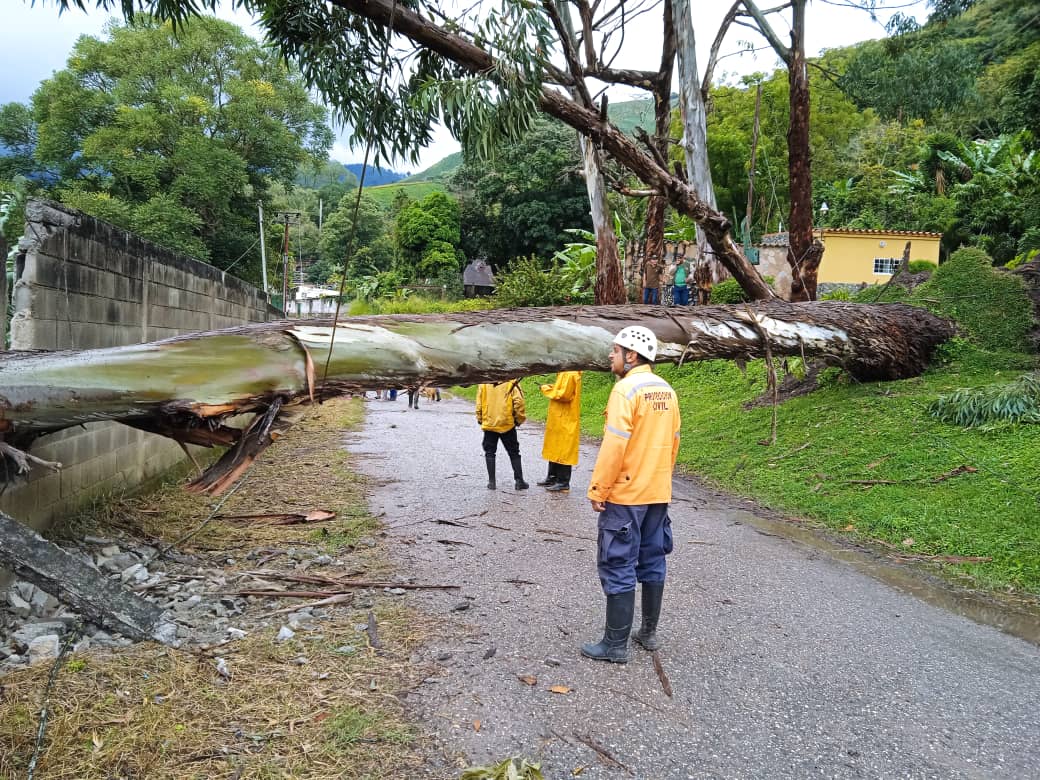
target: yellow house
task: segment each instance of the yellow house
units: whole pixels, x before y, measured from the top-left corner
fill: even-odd
[[[853,285],[883,283],[889,279],[901,260],[907,242],[911,244],[909,256],[911,260],[925,259],[938,264],[941,234],[932,232],[835,228],[826,228],[815,231],[826,247],[818,273],[818,285]],[[780,295],[786,297],[790,292],[791,270],[787,263],[788,233],[764,234],[759,246],[759,271],[762,275],[775,277],[774,286]]]

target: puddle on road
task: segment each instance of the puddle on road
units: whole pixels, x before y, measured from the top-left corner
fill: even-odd
[[[929,604],[996,629],[1034,644],[1040,645],[1040,609],[999,603],[999,596],[980,595],[942,585],[915,571],[912,567],[886,561],[868,552],[846,546],[815,531],[792,523],[762,517],[734,507],[727,512],[737,520],[761,532],[793,540],[818,550],[851,566],[858,571],[883,582],[901,592],[909,594]]]

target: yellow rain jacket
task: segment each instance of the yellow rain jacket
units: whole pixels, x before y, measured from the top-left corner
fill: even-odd
[[[480,384],[478,388],[475,411],[477,420],[483,430],[503,433],[523,423],[526,419],[526,414],[524,398],[517,379],[494,384]]]
[[[578,466],[578,441],[581,435],[581,371],[562,371],[556,374],[556,381],[550,385],[543,385],[539,388],[544,396],[549,399],[549,411],[545,418],[545,440],[542,445],[542,458],[553,463],[561,463],[567,466]]]
[[[544,460],[565,465],[577,465],[578,461],[580,430],[580,400],[582,376],[577,370],[558,373],[555,383],[541,385],[540,390],[549,401],[542,455]]]
[[[667,382],[653,373],[649,365],[638,365],[616,383],[608,399],[603,439],[587,494],[591,500],[630,506],[671,502],[672,474],[680,439],[680,415],[676,394]]]

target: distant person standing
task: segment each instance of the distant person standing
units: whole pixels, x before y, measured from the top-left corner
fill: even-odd
[[[689,267],[685,257],[679,257],[675,266],[673,285],[673,305],[678,306],[685,306],[689,305],[690,299],[688,281],[689,271]]]
[[[679,445],[680,418],[677,396],[668,383],[651,371],[658,348],[655,333],[642,326],[630,326],[617,333],[610,355],[611,369],[619,378],[608,399],[603,438],[587,494],[598,516],[598,571],[607,602],[604,634],[601,642],[582,645],[581,654],[592,659],[621,663],[629,661],[627,644],[633,621],[636,582],[642,585],[642,626],[633,638],[649,651],[660,647],[656,635],[666,573],[666,555],[672,551],[673,543],[668,507],[671,498],[672,474]]]
[[[660,300],[662,305],[669,306],[673,305],[673,286],[676,267],[674,259],[666,262],[661,275],[661,293]]]
[[[572,468],[578,461],[580,434],[580,403],[582,376],[580,371],[565,371],[558,374],[555,383],[540,385],[540,391],[549,401],[542,455],[548,462],[547,478],[537,484],[546,488],[550,492],[569,492]]]
[[[475,411],[477,420],[483,431],[483,447],[488,475],[487,489],[496,490],[496,460],[497,446],[500,439],[509,456],[513,472],[516,490],[526,490],[530,486],[524,481],[516,428],[526,420],[525,403],[519,379],[490,384],[479,384]]]
[[[644,261],[643,278],[643,304],[660,304],[660,299],[659,294],[661,269],[660,262],[646,257]]]
[[[418,409],[418,401],[420,393],[420,388],[417,386],[411,386],[407,388],[408,404],[409,409]]]

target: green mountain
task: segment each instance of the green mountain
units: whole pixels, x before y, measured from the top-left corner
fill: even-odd
[[[452,175],[462,162],[462,151],[449,155],[433,165],[426,169],[401,180],[401,183],[405,183],[425,181],[444,181]]]

